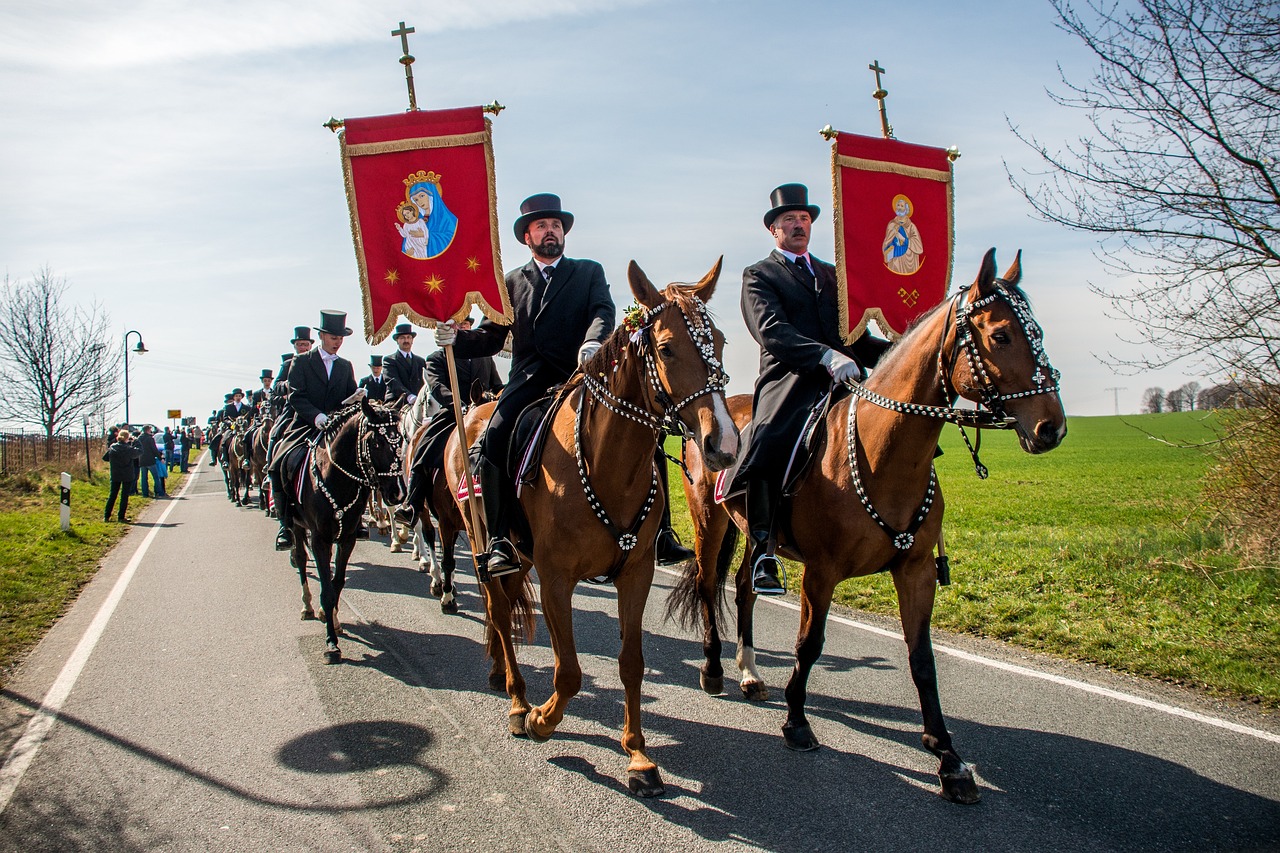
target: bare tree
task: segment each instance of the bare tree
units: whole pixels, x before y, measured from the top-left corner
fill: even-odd
[[[1099,235],[1102,259],[1119,273],[1138,273],[1139,286],[1127,291],[1094,288],[1109,300],[1117,316],[1133,321],[1144,356],[1117,362],[1136,369],[1159,368],[1187,359],[1216,374],[1233,374],[1271,387],[1280,382],[1280,180],[1276,158],[1280,149],[1280,4],[1273,0],[1137,0],[1131,3],[1088,0],[1080,7],[1065,0],[1052,0],[1060,28],[1081,40],[1099,62],[1091,80],[1077,84],[1062,76],[1063,91],[1049,93],[1056,103],[1085,113],[1093,132],[1058,150],[1014,126],[1014,132],[1037,152],[1047,168],[1036,183],[1009,176],[1043,219]]]
[[[114,353],[108,343],[109,316],[94,302],[87,310],[66,303],[67,282],[46,267],[25,282],[11,282],[7,276],[0,291],[0,394],[0,418],[11,422],[39,424],[48,439],[78,425],[83,417],[99,416],[116,392]]]
[[[1195,410],[1201,385],[1195,381],[1191,381],[1181,386],[1182,397],[1185,409],[1189,411]]]
[[[1184,410],[1184,392],[1182,388],[1176,388],[1167,392],[1165,399],[1165,410],[1171,412],[1179,412]]]
[[[1165,393],[1163,389],[1159,387],[1152,387],[1143,392],[1143,400],[1142,413],[1157,414],[1164,411],[1164,397]]]

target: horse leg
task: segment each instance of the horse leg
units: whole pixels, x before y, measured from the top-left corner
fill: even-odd
[[[554,654],[553,692],[546,702],[530,710],[525,720],[525,733],[536,742],[543,742],[549,739],[562,719],[568,702],[581,689],[581,669],[577,654],[573,633],[572,598],[573,584],[561,577],[548,577],[550,573],[540,568],[543,616],[548,629]]]
[[[801,593],[801,615],[796,647],[796,661],[785,691],[788,708],[787,718],[782,728],[785,746],[796,751],[809,751],[818,749],[819,744],[808,723],[805,713],[807,697],[807,682],[814,664],[820,656],[825,641],[825,628],[835,584],[838,579],[833,571],[806,565]]]
[[[740,687],[743,697],[750,701],[761,702],[769,700],[769,692],[758,671],[756,664],[753,633],[753,619],[756,596],[752,589],[749,563],[750,549],[746,548],[735,577],[736,585],[737,625],[738,636],[736,662],[740,675]]]
[[[436,531],[430,516],[424,512],[420,520],[418,538],[415,544],[415,550],[419,565],[419,572],[430,572],[432,579],[432,595],[439,598],[441,594],[436,548]]]
[[[345,586],[346,571],[349,559],[354,550],[357,541],[354,537],[339,542],[334,565],[333,581],[334,589],[334,605],[331,616],[332,622],[336,633],[340,636],[346,636],[339,619],[338,613],[341,594]]]
[[[922,745],[940,759],[939,774],[943,796],[950,801],[965,804],[975,804],[981,799],[971,767],[962,760],[954,749],[941,708],[930,631],[930,623],[936,589],[936,569],[932,559],[926,558],[905,563],[892,573],[899,601],[900,616],[908,649],[911,675],[919,696],[923,719]]]
[[[441,534],[441,548],[440,567],[442,575],[441,580],[441,612],[447,615],[456,615],[459,611],[453,579],[456,566],[455,546],[457,532],[442,527]],[[433,590],[434,588],[434,573],[433,575]]]
[[[512,701],[507,720],[511,735],[522,736],[527,734],[527,716],[531,711],[526,696],[526,685],[516,659],[512,616],[513,602],[521,593],[522,573],[516,573],[483,585],[489,628],[489,652],[494,663],[489,676],[489,686],[494,689],[505,688]]]
[[[305,542],[299,531],[295,530],[294,545],[291,554],[291,562],[298,571],[302,589],[302,598],[303,606],[300,617],[304,621],[317,618],[313,609],[313,601],[307,576],[307,562]]]
[[[722,657],[722,644],[718,622],[721,613],[720,602],[721,591],[720,562],[728,563],[733,553],[721,553],[726,549],[733,549],[737,536],[730,536],[729,516],[717,510],[704,525],[695,525],[695,554],[696,588],[704,627],[703,636],[704,661],[700,669],[700,687],[710,695],[719,695],[724,692]]]
[[[652,569],[645,573],[637,566],[630,572],[624,571],[616,584],[621,640],[619,659],[619,672],[624,687],[625,705],[623,733],[621,745],[630,758],[627,770],[628,789],[635,795],[644,798],[661,796],[665,791],[658,768],[645,751],[645,740],[641,726],[641,684],[644,672],[642,641],[642,624],[644,611],[652,580]]]
[[[337,606],[337,594],[334,586],[331,559],[332,555],[332,543],[321,540],[318,535],[311,534],[311,549],[315,560],[317,573],[320,583],[321,619],[325,622],[326,634],[326,649],[324,654],[326,663],[334,664],[341,661],[341,654],[337,641],[337,628],[335,614]]]

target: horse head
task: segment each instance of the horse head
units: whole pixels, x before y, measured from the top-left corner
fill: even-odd
[[[632,292],[638,304],[646,309],[643,329],[647,330],[646,357],[652,387],[660,411],[665,411],[668,421],[686,437],[694,438],[709,469],[716,472],[730,466],[737,457],[739,433],[728,411],[724,390],[729,378],[723,367],[724,334],[713,324],[706,307],[715,290],[723,260],[722,256],[701,280],[693,284],[673,283],[661,291],[654,286],[634,260],[629,264],[628,277]]]
[[[965,351],[966,359],[953,352],[949,381],[962,397],[986,406],[994,415],[1010,419],[1025,452],[1044,453],[1058,446],[1066,434],[1065,415],[1059,394],[1058,373],[1050,364],[1043,346],[1043,334],[1019,285],[1021,277],[1020,252],[1002,278],[996,278],[995,249],[987,251],[975,282],[957,297],[956,310],[957,349]]]
[[[396,407],[362,398],[360,405],[362,410],[360,441],[360,455],[366,460],[370,470],[365,472],[376,477],[377,487],[385,504],[391,506],[398,505],[405,497],[405,489],[401,471],[401,453],[403,441]]]

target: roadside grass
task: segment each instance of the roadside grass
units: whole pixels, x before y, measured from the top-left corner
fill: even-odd
[[[65,534],[60,527],[59,471],[51,468],[0,480],[0,688],[7,682],[10,671],[74,601],[80,590],[94,575],[102,558],[127,532],[128,526],[101,520],[109,488],[109,474],[95,461],[93,480],[86,482],[83,467],[72,471],[71,506],[71,527]],[[152,500],[136,495],[130,498],[129,517],[135,517]],[[176,470],[167,478],[168,492],[176,495],[184,475]]]
[[[939,588],[932,622],[938,628],[1002,640],[1027,648],[1128,673],[1200,688],[1210,694],[1280,708],[1280,570],[1275,566],[1247,566],[1226,548],[1210,508],[1201,504],[1202,479],[1212,460],[1206,449],[1190,446],[1213,440],[1214,416],[1191,412],[1127,417],[1069,418],[1068,435],[1060,449],[1037,457],[1023,453],[1011,433],[984,432],[980,456],[991,472],[988,480],[977,480],[969,454],[954,427],[945,428],[941,444],[946,453],[936,463],[946,505],[945,542],[951,565],[952,585]],[[836,591],[836,601],[859,610],[897,616],[897,603],[891,577],[880,574],[846,581]],[[688,516],[678,489],[672,506],[682,538],[692,542]],[[798,591],[800,571],[792,571],[792,591]]]

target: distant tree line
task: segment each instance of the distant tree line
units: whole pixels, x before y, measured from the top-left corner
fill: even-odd
[[[1141,411],[1145,414],[1201,410],[1240,409],[1251,409],[1263,406],[1273,392],[1269,389],[1233,380],[1202,388],[1198,382],[1192,381],[1166,392],[1162,387],[1150,387],[1143,392]]]

